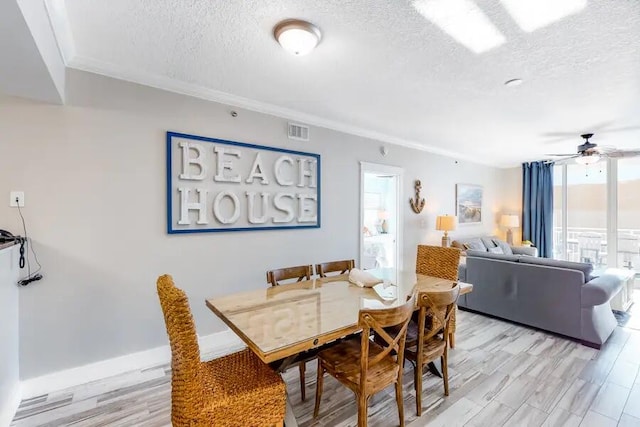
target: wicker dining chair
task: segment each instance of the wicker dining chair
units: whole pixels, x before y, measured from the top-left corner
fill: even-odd
[[[310,280],[313,273],[313,265],[303,265],[299,266],[283,268],[267,271],[266,275],[267,281],[272,286],[279,286],[281,281],[292,279],[297,279],[297,283],[304,280]],[[297,364],[299,369],[301,396],[303,402],[306,398],[306,384],[305,380],[306,362],[315,359],[315,354],[309,354],[301,353],[293,363],[293,365]]]
[[[316,274],[320,277],[326,277],[326,273],[338,272],[338,274],[344,274],[350,272],[355,266],[355,260],[343,260],[341,261],[335,261],[317,264],[315,268]]]
[[[414,366],[414,382],[416,394],[416,408],[418,417],[422,412],[422,376],[425,365],[440,358],[441,362],[445,396],[449,396],[448,371],[448,347],[450,321],[455,311],[455,307],[460,291],[459,284],[454,284],[451,289],[444,291],[426,291],[418,294],[417,303],[419,310],[419,320],[416,328],[412,322],[408,329],[405,353],[407,359],[411,361]]]
[[[439,246],[418,245],[416,268],[417,273],[450,280],[458,280],[458,268],[460,260],[460,250],[456,248],[443,247]],[[455,348],[456,315],[457,307],[456,307],[451,317],[449,328],[449,342],[450,348]]]
[[[410,300],[396,308],[372,310],[364,309],[360,310],[358,324],[362,331],[361,336],[348,339],[318,353],[318,364],[314,418],[318,416],[323,386],[323,378],[326,371],[356,394],[358,402],[358,427],[367,426],[368,399],[391,384],[395,384],[396,399],[399,413],[400,427],[404,426],[404,415],[402,387],[405,341],[408,324],[415,307],[415,295]],[[399,332],[392,338],[384,328],[397,327]],[[369,338],[372,332],[379,338],[375,342]]]
[[[313,273],[313,265],[303,265],[301,266],[289,267],[271,270],[266,273],[267,278],[267,282],[274,286],[278,286],[280,281],[292,279],[297,279],[297,283],[304,280],[310,280]]]
[[[206,362],[200,362],[200,354],[195,327],[186,294],[175,286],[172,277],[164,274],[157,279],[157,289],[165,321],[171,347],[172,389],[171,397],[172,401],[171,418],[173,427],[236,426],[282,426],[285,414],[286,401],[285,386],[283,379],[248,349]]]

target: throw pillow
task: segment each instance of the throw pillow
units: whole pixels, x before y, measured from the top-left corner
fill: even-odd
[[[465,242],[466,249],[477,250],[486,252],[487,248],[484,245],[480,240],[481,239],[473,239],[475,240],[471,240],[466,243]]]
[[[504,254],[504,253],[503,249],[499,246],[491,248],[488,248],[488,250],[490,253],[499,254]]]
[[[493,239],[494,243],[499,247],[501,248],[504,254],[509,255],[513,255],[513,251],[508,243],[499,239]]]

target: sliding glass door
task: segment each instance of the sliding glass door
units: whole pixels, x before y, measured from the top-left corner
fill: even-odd
[[[616,258],[617,266],[622,267],[631,268],[637,271],[640,270],[640,158],[630,158],[617,160],[617,172],[618,177],[617,184],[617,256]]]
[[[587,166],[574,163],[554,166],[554,258],[572,261],[592,263],[596,269],[603,269],[608,267],[640,269],[640,158],[606,160]]]

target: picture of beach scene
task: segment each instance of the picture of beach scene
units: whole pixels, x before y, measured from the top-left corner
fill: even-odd
[[[483,190],[481,186],[468,184],[456,184],[456,216],[457,214],[459,224],[476,224],[482,222],[482,204]]]

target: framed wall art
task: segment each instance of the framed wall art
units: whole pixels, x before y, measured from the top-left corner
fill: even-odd
[[[456,184],[456,214],[458,218],[458,224],[478,224],[482,223],[482,212],[483,190],[482,186],[470,184]]]
[[[166,138],[167,196],[167,230],[168,234],[234,231],[246,231],[320,227],[320,183],[320,155],[316,154],[173,132],[167,132]]]

